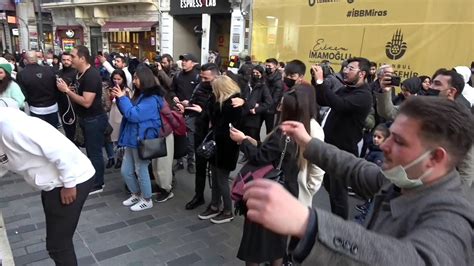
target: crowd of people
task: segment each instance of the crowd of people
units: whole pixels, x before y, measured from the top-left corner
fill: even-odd
[[[413,77],[400,81],[391,65],[378,65],[361,56],[342,61],[340,71],[335,72],[328,61],[318,64],[308,67],[298,59],[283,63],[273,57],[256,64],[248,57],[236,73],[223,69],[216,57],[201,66],[194,54],[184,53],[176,63],[170,54],[161,55],[152,62],[118,54],[100,54],[92,60],[88,48],[78,45],[70,53],[64,52],[59,57],[48,53],[45,60],[41,52],[27,51],[19,59],[6,54],[0,61],[0,104],[18,109],[4,108],[0,111],[0,158],[5,168],[24,175],[31,185],[41,189],[47,227],[47,250],[58,265],[76,265],[72,236],[79,220],[80,212],[88,194],[101,193],[104,188],[104,168],[120,168],[124,183],[131,195],[122,203],[132,211],[143,211],[173,198],[173,175],[185,169],[195,176],[195,192],[183,208],[193,210],[205,204],[206,178],[211,184],[212,199],[197,217],[219,225],[234,220],[234,208],[246,218],[237,257],[249,265],[264,263],[279,265],[292,262],[327,265],[387,264],[392,265],[473,265],[474,222],[471,187],[474,176],[473,124],[474,100],[473,78],[474,67],[458,66],[440,69],[430,76]],[[247,183],[243,200],[232,202],[229,180],[239,161],[244,164],[238,174],[243,176],[269,164],[281,171],[283,177],[277,182],[265,178]],[[162,137],[166,142],[166,156],[143,160],[139,151],[139,140]],[[313,197],[323,185],[328,193],[332,213],[312,207]],[[356,206],[360,214],[351,218],[347,196],[353,192],[366,202]],[[215,146],[211,154],[202,152],[202,146],[212,140]],[[20,156],[30,156],[33,163],[19,164]],[[86,157],[73,144],[86,149]],[[264,128],[267,136],[261,140],[260,133]]]

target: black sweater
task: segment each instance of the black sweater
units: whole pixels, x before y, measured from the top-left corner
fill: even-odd
[[[190,99],[195,88],[199,84],[200,80],[200,75],[199,77],[200,72],[197,66],[192,69],[192,70],[187,72],[183,71],[179,72],[174,76],[171,88],[171,93],[173,97],[175,96],[179,98],[180,101],[186,100]]]
[[[18,83],[22,89],[27,101],[30,106],[39,107],[48,107],[53,105],[57,103],[57,94],[56,79],[54,73],[50,67],[44,67],[37,64],[27,64],[24,69],[17,74],[17,79]]]
[[[318,103],[323,106],[328,106],[332,109],[324,126],[325,142],[332,144],[341,149],[352,153],[358,157],[358,151],[357,144],[362,137],[365,120],[372,106],[372,96],[368,85],[365,84],[360,87],[354,87],[344,86],[335,93],[324,84],[315,86]]]

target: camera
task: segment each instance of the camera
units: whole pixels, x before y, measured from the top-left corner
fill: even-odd
[[[329,77],[327,76],[334,74],[334,71],[330,65],[330,63],[328,62],[324,62],[319,64],[319,66],[322,68],[323,78]],[[314,76],[314,70],[312,69],[310,69],[311,76]]]
[[[402,79],[398,76],[393,76],[391,77],[391,81],[390,85],[393,86],[400,86],[401,80]]]

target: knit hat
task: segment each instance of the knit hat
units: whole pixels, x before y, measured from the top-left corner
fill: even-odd
[[[422,83],[420,79],[417,77],[413,77],[403,81],[402,84],[410,93],[411,94],[417,94],[422,87],[421,83]]]
[[[4,69],[4,70],[10,74],[11,74],[11,73],[13,69],[12,65],[8,63],[3,63],[5,64],[0,64],[0,68]]]

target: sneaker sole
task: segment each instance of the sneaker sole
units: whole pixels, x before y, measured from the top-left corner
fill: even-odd
[[[216,217],[218,214],[219,216],[219,213],[215,213],[215,214],[208,215],[206,216],[198,215],[198,218],[202,220],[206,220]]]
[[[148,209],[152,208],[154,206],[149,206],[135,210],[130,207],[130,210],[134,212],[142,211]]]
[[[160,203],[166,202],[168,200],[174,197],[174,195],[172,192],[168,195],[169,196],[161,200],[156,200],[155,198],[155,202]]]
[[[234,217],[225,219],[220,220],[216,220],[212,219],[210,221],[215,224],[219,224],[231,222],[234,218]]]
[[[103,191],[103,189],[98,189],[100,190],[96,190],[89,192],[89,195],[97,194],[98,193],[102,193]]]

